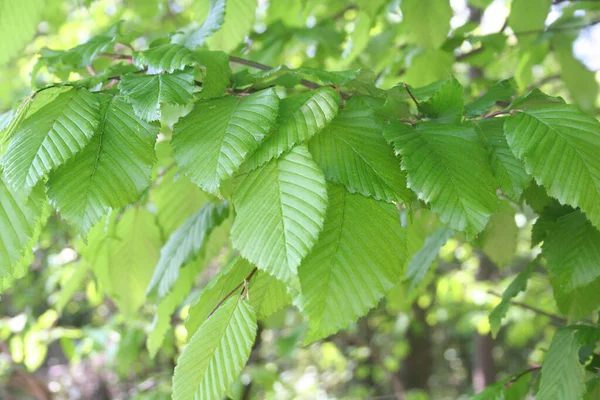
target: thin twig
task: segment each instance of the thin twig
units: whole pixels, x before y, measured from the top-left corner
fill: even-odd
[[[526,35],[537,34],[549,32],[560,32],[565,31],[582,29],[594,26],[595,25],[600,24],[600,20],[593,20],[588,23],[584,24],[568,26],[563,26],[549,27],[546,29],[527,30],[525,31],[515,32],[515,35],[519,36]]]
[[[568,322],[567,319],[562,317],[529,305],[524,303],[513,300],[511,299],[510,304],[532,311],[540,315],[545,316],[551,319],[555,322],[561,324],[565,324]],[[488,293],[497,297],[502,298],[503,296],[497,293],[490,290]]]
[[[529,368],[523,371],[508,381],[506,382],[505,387],[508,388],[518,380],[525,375],[541,369],[541,365],[537,364],[533,365]]]
[[[256,266],[245,279],[227,294],[215,307],[210,313],[208,317],[212,316],[215,311],[232,295],[243,286],[245,287],[240,295],[243,294],[246,289],[245,284],[247,284],[253,276],[257,271],[257,270]]]
[[[419,103],[412,93],[409,87],[406,83],[402,83],[402,85],[411,98],[414,103],[415,103],[418,107]]]
[[[230,62],[251,67],[265,71],[273,70],[273,68],[267,65],[263,64],[253,61],[234,56],[230,56],[229,59]],[[299,84],[306,87],[310,89],[317,89],[322,86],[314,82],[303,79],[301,79]]]

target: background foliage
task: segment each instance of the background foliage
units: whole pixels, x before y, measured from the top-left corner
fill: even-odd
[[[120,1],[0,0],[0,328],[0,398],[112,399],[215,398],[251,399],[480,398],[596,399],[600,394],[597,312],[600,302],[600,137],[598,87],[600,2],[588,0],[372,0],[340,1],[234,0]]]

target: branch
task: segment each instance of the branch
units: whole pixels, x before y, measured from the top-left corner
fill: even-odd
[[[243,294],[246,289],[244,284],[247,284],[257,271],[257,267],[255,267],[246,278],[227,294],[215,307],[210,313],[207,318],[208,318],[213,315],[216,310],[232,295],[244,285],[244,289],[243,289],[241,294],[239,295]]]
[[[508,381],[506,382],[505,387],[508,388],[513,384],[519,379],[525,375],[541,369],[541,365],[537,364],[533,365],[529,368],[524,371],[523,371]]]
[[[406,91],[409,95],[412,100],[415,104],[417,107],[419,104],[419,103],[412,93],[409,87],[406,83],[402,83],[402,85]]]
[[[495,117],[499,115],[511,114],[511,115],[516,113],[516,110],[497,110],[499,111],[495,111],[483,116],[482,118],[487,119]]]
[[[564,26],[549,27],[546,29],[527,30],[525,31],[515,32],[515,35],[523,35],[538,34],[548,32],[558,32],[583,29],[594,26],[595,25],[600,24],[600,20],[594,20],[587,23],[578,25]]]
[[[230,56],[229,59],[230,62],[251,67],[265,71],[272,70],[273,68],[264,64],[259,63],[254,61],[241,58],[233,56]],[[298,83],[310,89],[316,89],[322,86],[314,82],[303,79]]]

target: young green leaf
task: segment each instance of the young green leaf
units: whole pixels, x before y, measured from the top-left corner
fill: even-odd
[[[113,26],[108,31],[101,35],[95,36],[86,42],[71,49],[62,51],[60,50],[42,49],[41,53],[42,55],[39,62],[54,66],[58,66],[74,68],[78,68],[91,65],[93,60],[101,53],[107,50],[115,42],[118,31],[118,26]]]
[[[500,268],[504,267],[512,262],[517,249],[519,229],[515,221],[515,209],[507,200],[502,200],[498,211],[492,215],[487,226],[478,238],[478,243],[487,257]]]
[[[273,89],[267,89],[242,98],[228,97],[211,100],[202,100],[196,103],[194,109],[175,125],[172,143],[176,162],[193,182],[209,193],[217,193],[222,181],[231,177],[249,155],[257,149],[260,143],[269,133],[276,120],[279,103],[279,99]]]
[[[198,298],[192,305],[189,311],[188,317],[185,322],[185,326],[189,336],[193,335],[208,318],[223,299],[237,287],[241,287],[243,283],[252,272],[254,268],[248,261],[238,256],[218,272],[219,273],[213,277],[203,290]],[[240,294],[236,292],[236,296]]]
[[[495,338],[500,329],[502,320],[505,316],[510,306],[511,299],[517,296],[520,292],[524,292],[526,289],[528,281],[538,261],[537,257],[533,262],[528,265],[525,269],[518,274],[503,293],[501,302],[492,310],[489,316],[490,330]]]
[[[466,117],[473,118],[481,115],[494,106],[497,102],[509,102],[512,97],[514,96],[517,91],[517,86],[515,80],[511,78],[498,82],[492,86],[490,90],[469,104],[466,105],[464,111]]]
[[[330,87],[324,87],[311,92],[290,96],[281,101],[276,129],[261,145],[245,164],[245,169],[252,170],[279,156],[290,149],[295,145],[303,142],[309,139],[326,127],[337,114],[341,100],[339,94]]]
[[[140,118],[147,121],[156,121],[161,119],[161,105],[165,104],[180,105],[185,105],[192,100],[192,95],[194,91],[194,74],[190,71],[179,71],[169,74],[163,74],[161,73],[153,75],[143,74],[126,74],[120,79],[119,87],[126,100],[133,105],[134,112]]]
[[[192,27],[187,29],[182,32],[176,33],[172,38],[172,43],[176,43],[184,46],[192,50],[204,45],[207,38],[212,35],[220,29],[224,22],[227,1],[223,0],[210,0],[209,5],[208,14],[202,24],[198,28]]]
[[[158,299],[165,297],[177,280],[180,268],[188,262],[193,260],[203,249],[207,242],[211,232],[226,219],[229,214],[229,204],[225,201],[220,203],[208,202],[191,217],[181,225],[181,227],[170,236],[168,241],[161,250],[161,255],[147,290],[147,294],[152,294],[156,292]]]
[[[437,259],[440,250],[448,240],[454,234],[453,230],[445,226],[442,226],[425,239],[423,246],[417,251],[411,259],[408,265],[407,278],[409,285],[409,290],[414,290],[422,283],[433,262]]]
[[[412,195],[406,184],[406,177],[400,168],[400,162],[395,156],[392,149],[385,141],[382,135],[383,125],[375,115],[374,111],[361,97],[353,97],[346,103],[345,107],[325,129],[311,139],[309,143],[309,148],[315,160],[323,170],[326,178],[333,182],[345,185],[348,191],[352,193],[358,193],[378,200],[410,202]]]
[[[540,389],[535,399],[544,400],[558,399],[571,400],[581,399],[585,392],[585,370],[579,359],[579,349],[585,345],[595,345],[600,338],[600,330],[594,327],[586,326],[571,326],[560,329],[556,332],[542,365],[541,373],[542,379]]]
[[[387,139],[393,143],[397,152],[402,155],[402,166],[407,171],[409,185],[423,201],[431,204],[432,209],[444,223],[457,230],[465,231],[471,237],[483,230],[492,214],[498,207],[494,180],[486,152],[473,129],[468,125],[454,125],[425,122],[414,128],[402,123],[392,121],[386,132]]]
[[[43,211],[47,202],[42,183],[38,185],[28,194],[20,190],[15,190],[7,181],[0,170],[0,287],[0,291],[6,289],[3,278],[10,278],[18,268],[29,261],[29,255],[43,224]],[[7,279],[6,284],[10,283]]]
[[[196,51],[193,56],[203,70],[202,87],[199,97],[203,99],[207,99],[221,97],[226,91],[230,84],[232,72],[229,65],[229,56],[223,52],[213,51]]]
[[[118,209],[136,200],[150,183],[150,172],[156,159],[154,149],[158,129],[156,125],[148,123],[136,117],[131,106],[122,99],[105,95],[100,95],[101,108],[100,121],[93,138],[84,150],[58,169],[51,176],[47,184],[51,204],[60,212],[63,217],[79,230],[84,233],[112,209]]]
[[[463,88],[457,80],[453,78],[448,80],[435,92],[431,98],[418,104],[419,111],[429,118],[441,122],[459,123],[462,117],[464,104],[462,99],[463,93]]]
[[[0,66],[4,65],[20,52],[34,36],[43,13],[45,6],[45,0],[5,0],[0,3],[0,36],[2,39],[0,42]]]
[[[278,311],[284,307],[291,303],[291,298],[284,283],[265,272],[259,271],[252,280],[249,287],[249,301],[256,311],[258,319],[266,318]]]
[[[325,180],[321,171],[312,159],[306,147],[299,145],[282,157],[274,160],[253,171],[236,178],[233,200],[237,215],[232,228],[232,244],[249,261],[289,285],[295,286],[297,279],[297,268],[316,242],[323,225],[327,204],[327,197]]]
[[[30,110],[29,114],[17,129],[6,151],[1,160],[6,178],[17,189],[31,188],[51,171],[57,168],[83,149],[91,138],[99,124],[100,115],[98,97],[84,89],[70,89],[59,94],[51,101],[43,106],[34,113]]]
[[[242,370],[248,359],[257,333],[257,322],[256,313],[248,301],[242,299],[236,294],[221,305],[211,317],[198,329],[184,349],[176,365],[173,378],[173,400],[216,399],[221,399]]]
[[[133,53],[133,61],[135,65],[141,68],[147,67],[150,74],[156,74],[164,72],[171,73],[177,70],[182,70],[186,67],[197,63],[192,52],[187,48],[183,46],[175,44],[163,44],[151,48],[147,50]]]
[[[378,302],[400,278],[405,262],[406,253],[405,234],[400,222],[398,211],[394,205],[378,201],[356,194],[349,193],[341,186],[330,184],[328,188],[329,205],[324,227],[317,243],[299,268],[299,274],[302,292],[296,300],[303,313],[308,316],[310,328],[305,342],[310,342],[331,335],[344,328],[375,306]]]
[[[509,146],[514,154],[524,161],[526,168],[539,184],[544,185],[549,195],[556,198],[563,204],[580,207],[595,227],[600,228],[600,156],[600,122],[594,118],[583,113],[577,107],[570,105],[555,105],[532,109],[528,109],[507,118],[504,127]]]
[[[227,0],[225,7],[225,17],[220,30],[214,33],[211,37],[207,39],[207,44],[211,50],[220,50],[226,52],[231,52],[238,46],[251,31],[254,24],[256,11],[258,4],[258,0]]]
[[[160,232],[155,223],[154,215],[140,207],[134,207],[124,212],[118,220],[113,216],[108,223],[108,235],[105,229],[105,224],[99,223],[91,230],[88,239],[88,245],[82,252],[85,260],[90,263],[97,278],[122,313],[128,316],[133,316],[146,300],[145,291],[152,276],[154,267],[158,261],[161,243]]]
[[[449,0],[430,0],[426,1],[418,0],[402,0],[401,7],[403,18],[402,22],[404,30],[410,38],[412,42],[423,46],[424,47],[439,48],[446,39],[450,28],[450,23],[453,13]],[[425,24],[422,16],[427,16],[427,21]]]
[[[484,144],[490,157],[491,167],[499,187],[505,195],[515,200],[519,198],[532,179],[530,175],[528,174],[522,161],[515,157],[511,150],[505,137],[503,128],[504,122],[504,118],[491,118],[478,121],[474,123],[475,130]]]

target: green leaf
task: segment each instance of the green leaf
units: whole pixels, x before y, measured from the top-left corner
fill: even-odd
[[[53,50],[45,48],[41,50],[42,56],[39,61],[52,66],[56,66],[76,68],[84,67],[92,64],[92,61],[101,53],[105,51],[115,42],[118,31],[118,26],[113,26],[108,31],[101,35],[95,36],[86,42],[71,49],[62,51]]]
[[[225,53],[214,51],[195,51],[194,56],[203,71],[202,88],[199,97],[205,99],[220,97],[225,93],[230,84],[232,72],[229,65],[229,56]]]
[[[148,74],[156,74],[164,72],[172,73],[177,70],[182,70],[188,66],[195,65],[196,61],[192,52],[187,48],[183,46],[175,44],[162,44],[144,51],[133,53],[133,61],[135,65],[141,68],[148,67]]]
[[[490,328],[493,336],[496,337],[499,330],[500,330],[502,319],[505,317],[510,305],[511,299],[517,296],[520,292],[524,292],[526,289],[528,281],[538,261],[537,257],[533,262],[528,265],[525,269],[518,274],[503,293],[501,302],[491,311],[489,318]]]
[[[345,185],[349,192],[357,193],[374,198],[378,200],[410,202],[412,196],[406,185],[406,177],[400,168],[400,163],[383,137],[383,124],[375,115],[374,110],[367,105],[361,97],[353,97],[346,103],[345,107],[329,125],[309,142],[309,148],[315,160],[323,170],[326,178],[333,182]]]
[[[598,95],[599,85],[595,77],[597,72],[588,70],[586,66],[573,55],[573,43],[570,35],[563,34],[554,36],[552,41],[554,54],[560,65],[561,78],[568,90],[575,103],[576,103],[585,111],[589,113],[594,113],[596,100]]]
[[[14,136],[1,160],[6,178],[16,189],[31,188],[51,171],[63,164],[73,156],[84,148],[93,135],[99,124],[99,104],[97,96],[84,89],[71,89],[61,93],[34,113],[30,112],[28,116],[16,130]]]
[[[342,65],[349,65],[362,53],[369,42],[370,37],[369,32],[375,20],[367,13],[363,11],[362,8],[358,11],[356,19],[354,22],[354,28],[348,37],[344,45],[344,51],[342,55]]]
[[[133,105],[134,112],[140,118],[147,121],[156,121],[161,119],[161,105],[165,104],[180,105],[185,105],[192,100],[192,96],[194,89],[194,74],[190,71],[179,71],[171,74],[157,74],[153,75],[137,74],[127,74],[121,77],[119,87],[126,100]]]
[[[497,209],[498,200],[495,194],[494,178],[488,163],[488,156],[472,127],[468,125],[454,125],[425,122],[414,128],[393,120],[386,132],[387,139],[394,143],[397,152],[401,154],[403,169],[407,171],[409,187],[424,201],[431,204],[432,210],[439,216],[441,221],[454,229],[466,232],[468,236],[473,236],[483,230],[493,212]]]
[[[445,226],[442,226],[425,239],[423,246],[417,251],[411,259],[408,265],[407,278],[409,285],[409,290],[415,290],[422,283],[432,264],[437,259],[440,250],[448,240],[454,234],[453,230]]]
[[[309,139],[328,125],[338,112],[340,100],[339,94],[330,87],[324,87],[311,92],[290,96],[281,101],[275,130],[261,145],[258,149],[248,160],[245,165],[245,169],[254,169],[290,150],[292,147]]]
[[[45,6],[45,0],[3,0],[0,4],[0,36],[2,39],[0,43],[0,66],[4,65],[14,57],[18,55],[33,38],[37,30],[38,23],[40,22]]]
[[[453,16],[453,12],[449,0],[430,0],[426,1],[418,0],[403,0],[401,4],[401,9],[403,17],[402,24],[407,35],[411,41],[424,47],[439,48],[445,40],[450,30],[450,20]],[[425,15],[427,20],[422,19]]]
[[[78,263],[73,265],[72,265],[70,274],[69,274],[67,279],[62,286],[57,300],[55,305],[57,312],[62,314],[64,308],[71,299],[77,290],[81,289],[82,284],[90,271],[87,264],[82,265]]]
[[[47,184],[51,203],[67,221],[84,233],[112,209],[116,210],[138,199],[140,195],[150,184],[150,173],[156,158],[154,150],[158,127],[141,120],[134,115],[132,107],[120,98],[101,94],[100,99],[100,123],[92,139],[84,150],[58,169],[51,176]]]
[[[225,8],[225,20],[220,30],[207,40],[208,47],[213,50],[219,50],[228,53],[234,50],[244,39],[251,31],[254,24],[256,11],[258,4],[257,0],[227,0]]]
[[[159,259],[159,251],[161,244],[160,231],[156,225],[154,216],[143,208],[137,207],[129,209],[122,214],[118,220],[114,214],[106,223],[99,223],[90,232],[88,238],[88,246],[81,251],[85,260],[90,263],[97,278],[122,313],[129,317],[133,316],[146,300],[145,292],[153,273],[154,267]]]
[[[179,272],[178,278],[171,291],[160,301],[155,309],[155,314],[152,325],[148,334],[147,343],[147,348],[151,358],[154,358],[160,349],[164,340],[166,333],[171,329],[171,317],[177,308],[185,299],[195,284],[196,277],[204,266],[204,263],[197,261],[189,264]]]
[[[5,290],[10,283],[12,276],[21,277],[21,267],[27,267],[30,260],[33,247],[38,238],[41,228],[45,221],[44,210],[47,204],[43,185],[37,185],[29,194],[13,188],[0,171],[0,228],[0,275],[0,291]]]
[[[256,310],[258,319],[263,319],[268,317],[291,303],[291,299],[286,287],[282,282],[265,272],[259,271],[252,280],[249,287],[249,299],[250,303]]]
[[[219,30],[223,24],[226,12],[229,13],[228,1],[222,0],[210,0],[210,3],[207,16],[202,24],[196,28],[193,27],[175,34],[172,39],[172,42],[182,45],[192,50],[204,45],[207,38],[209,37]],[[241,20],[248,18],[245,15]],[[242,21],[242,25],[246,24]],[[252,11],[254,12],[254,7]],[[239,23],[240,21],[235,21]]]
[[[341,186],[331,184],[328,188],[329,205],[324,227],[318,242],[300,266],[299,271],[302,293],[297,300],[303,313],[308,316],[310,329],[305,342],[311,342],[330,335],[346,327],[375,306],[379,301],[399,279],[402,273],[406,255],[405,233],[401,226],[398,211],[394,205],[378,201],[356,194],[349,193]]]
[[[230,386],[237,378],[249,358],[257,331],[256,313],[250,304],[236,295],[225,302],[216,311],[200,328],[194,335],[184,349],[176,365],[173,378],[173,400],[212,399],[219,399],[223,397]]]
[[[236,178],[233,199],[237,215],[232,228],[232,244],[246,259],[288,285],[295,286],[297,279],[297,268],[316,242],[323,225],[327,204],[326,184],[322,172],[312,159],[306,147],[298,145],[285,155],[268,163],[253,171]]]
[[[582,326],[571,326],[557,330],[547,353],[544,359],[541,371],[542,377],[540,389],[535,399],[542,400],[558,399],[565,400],[577,400],[582,398],[586,390],[585,381],[585,370],[579,359],[579,349],[585,345],[595,345],[600,338],[600,332],[596,327]]]
[[[455,59],[452,53],[440,50],[432,49],[426,49],[421,52],[414,55],[411,59],[404,76],[404,82],[412,86],[418,87],[428,85],[434,82],[448,78],[452,73],[452,68]],[[424,26],[429,26],[429,24],[424,24]]]
[[[519,40],[523,44],[530,44],[536,39],[536,35],[527,33],[533,31],[543,31],[546,19],[552,4],[552,0],[513,0],[511,4],[511,9],[508,21],[508,24],[515,33]]]
[[[171,168],[168,172],[163,175],[161,180],[151,192],[151,198],[157,209],[157,221],[166,239],[182,224],[207,202],[214,199],[209,195],[203,192],[186,177],[175,168]]]
[[[431,98],[426,101],[419,103],[418,107],[419,111],[429,118],[441,122],[448,122],[459,123],[462,117],[464,103],[462,99],[463,92],[463,88],[457,80],[453,78],[447,81],[435,92]]]
[[[502,200],[500,204],[499,210],[491,216],[488,224],[479,237],[478,242],[484,253],[493,263],[502,268],[512,262],[517,249],[519,229],[515,221],[515,209],[508,201]]]
[[[228,97],[211,100],[202,100],[196,103],[194,109],[175,125],[172,143],[176,162],[193,182],[209,193],[217,193],[222,182],[231,177],[249,155],[257,149],[261,141],[267,136],[275,122],[279,104],[279,99],[273,89],[267,89],[242,98]]]
[[[544,185],[549,195],[558,199],[561,203],[581,208],[596,227],[600,227],[600,157],[600,122],[594,118],[583,113],[577,107],[570,105],[556,105],[532,109],[528,109],[507,118],[504,127],[509,146],[515,155],[524,161],[528,171],[540,185]]]
[[[511,79],[502,80],[493,85],[489,91],[469,104],[465,106],[465,116],[469,118],[473,118],[481,115],[494,106],[497,102],[509,102],[511,98],[515,95],[517,88],[515,80],[511,78]]]
[[[567,207],[562,207],[562,214],[549,210],[543,214],[536,223],[536,229],[545,229],[545,234],[542,253],[548,262],[547,265],[555,295],[559,308],[562,312],[576,319],[581,319],[597,309],[600,304],[597,294],[600,289],[600,265],[598,261],[600,257],[600,232],[594,228],[581,212]]]
[[[203,290],[198,298],[191,307],[189,311],[188,317],[185,322],[185,326],[189,336],[193,335],[208,318],[222,300],[237,287],[239,287],[250,274],[254,268],[248,261],[238,256],[214,276]]]
[[[522,161],[516,158],[509,147],[503,128],[504,122],[504,118],[491,118],[478,121],[474,124],[475,130],[484,144],[490,157],[492,170],[499,187],[505,195],[513,199],[518,199],[532,180],[531,176],[528,174]]]
[[[162,298],[166,296],[176,281],[181,267],[185,264],[193,260],[203,249],[207,242],[211,232],[226,219],[229,214],[229,204],[225,201],[220,203],[208,202],[186,221],[170,236],[167,242],[161,250],[161,255],[147,290],[147,294],[151,294],[156,292],[158,298]]]

